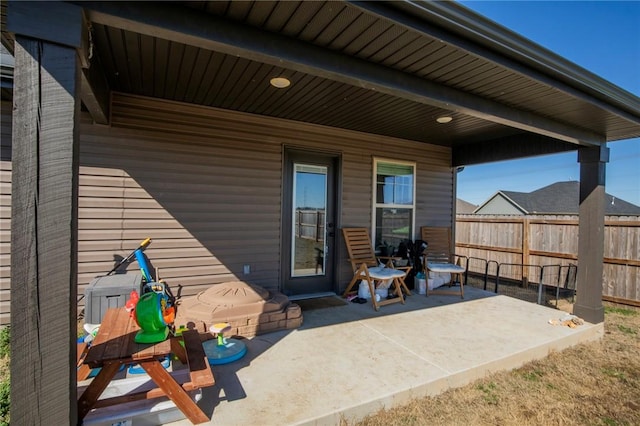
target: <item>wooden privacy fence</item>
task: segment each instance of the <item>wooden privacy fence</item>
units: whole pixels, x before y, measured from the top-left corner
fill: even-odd
[[[309,239],[318,242],[324,241],[324,234],[325,210],[310,210],[296,209],[295,216],[295,236],[300,238]]]
[[[458,214],[456,220],[455,238],[457,255],[469,258],[469,270],[473,273],[485,274],[485,265],[520,265],[531,266],[521,271],[524,280],[537,281],[534,269],[554,265],[561,267],[570,267],[578,263],[578,215],[549,215],[505,216]],[[640,216],[605,216],[603,281],[602,288],[603,300],[630,305],[640,306]],[[473,259],[482,259],[484,262],[473,262]],[[580,278],[578,277],[577,288],[578,292]],[[490,274],[498,272],[489,270]]]

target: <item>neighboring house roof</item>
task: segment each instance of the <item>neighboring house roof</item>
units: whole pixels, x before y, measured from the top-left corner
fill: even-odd
[[[580,183],[576,181],[567,181],[552,184],[529,193],[521,192],[500,190],[477,208],[474,213],[481,214],[485,213],[500,214],[497,209],[503,210],[503,214],[514,214],[514,208],[524,214],[579,214],[579,199]],[[609,194],[605,194],[605,215],[640,215],[640,206],[630,203]],[[509,206],[505,206],[504,202],[508,202]]]
[[[473,213],[478,206],[461,199],[457,198],[456,201],[456,213],[461,214],[469,214]]]

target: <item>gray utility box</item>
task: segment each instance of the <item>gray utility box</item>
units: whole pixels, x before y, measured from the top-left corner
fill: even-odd
[[[124,307],[130,296],[131,291],[134,290],[141,295],[142,275],[139,273],[128,273],[126,274],[119,274],[97,277],[93,280],[85,290],[85,323],[96,324],[101,323],[103,317],[108,308]]]

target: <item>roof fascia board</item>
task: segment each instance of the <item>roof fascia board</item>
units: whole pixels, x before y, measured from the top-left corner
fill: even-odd
[[[351,3],[361,9],[450,44],[477,56],[506,67],[525,76],[539,81],[626,119],[636,124],[640,124],[640,98],[521,36],[516,33],[453,1],[411,1],[375,2],[352,1]],[[425,25],[425,21],[437,25]]]
[[[167,3],[123,2],[77,2],[86,8],[91,21],[99,24],[178,42],[231,55],[235,55],[281,67],[286,67],[313,75],[429,105],[461,113],[579,145],[598,145],[605,141],[604,135],[556,121],[546,117],[512,107],[379,65],[306,43],[302,41],[275,34]]]
[[[41,3],[12,1],[7,3],[6,31],[35,39],[41,39],[54,43],[78,49],[82,47],[83,41],[84,24],[81,7],[69,3],[57,2],[48,2],[45,8]],[[45,26],[40,23],[47,22],[50,24]]]
[[[546,137],[542,135],[530,133],[523,133],[506,137],[486,140],[478,143],[472,143],[457,145],[452,149],[452,166],[455,167],[472,165],[498,161],[504,161],[519,158],[528,157],[573,151],[578,147],[559,140]]]

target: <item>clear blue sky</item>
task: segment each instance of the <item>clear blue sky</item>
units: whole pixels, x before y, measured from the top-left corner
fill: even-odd
[[[640,1],[460,1],[463,5],[567,59],[635,95],[640,97]],[[576,152],[465,167],[458,175],[458,186],[457,197],[474,204],[481,204],[499,190],[529,192],[558,181],[579,180],[579,166]],[[607,143],[610,149],[610,160],[606,167],[606,193],[640,206],[640,138]]]

